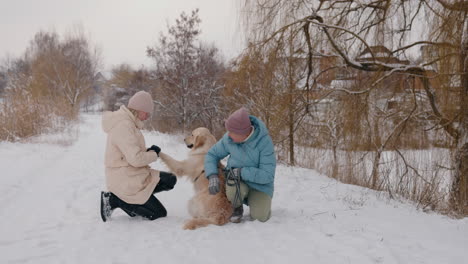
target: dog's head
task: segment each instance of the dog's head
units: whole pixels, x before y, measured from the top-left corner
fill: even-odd
[[[186,137],[184,141],[189,149],[190,148],[194,150],[197,149],[202,149],[207,150],[216,143],[216,139],[215,138],[210,132],[207,128],[201,127],[192,131],[191,135]]]

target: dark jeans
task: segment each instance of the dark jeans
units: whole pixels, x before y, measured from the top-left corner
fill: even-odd
[[[165,217],[167,215],[167,211],[160,201],[153,195],[151,195],[147,202],[141,205],[133,204],[129,204],[118,198],[115,194],[111,193],[110,204],[112,209],[120,208],[130,216],[133,217],[138,215],[150,220],[154,220],[161,217]],[[171,173],[160,171],[160,180],[154,189],[153,194],[163,191],[167,191],[173,189],[177,181],[176,176]]]

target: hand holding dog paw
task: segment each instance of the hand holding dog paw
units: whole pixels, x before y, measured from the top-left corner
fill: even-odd
[[[209,181],[209,192],[212,196],[213,195],[217,194],[220,190],[220,183],[218,175],[214,174],[208,177]]]
[[[160,151],[161,151],[160,147],[156,146],[157,145],[152,145],[151,147],[147,149],[147,151],[151,151],[149,150],[155,151],[158,156],[159,156]]]

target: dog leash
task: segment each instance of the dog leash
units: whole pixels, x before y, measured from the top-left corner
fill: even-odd
[[[193,181],[194,184],[198,179],[205,171],[203,169],[202,171]]]
[[[242,201],[240,196],[240,178],[238,178],[232,177],[233,173],[231,168],[225,171],[226,177],[226,184],[229,186],[235,186],[236,188],[236,193],[234,199],[234,203],[231,204],[232,208],[235,209],[235,207],[234,205],[236,201],[239,201],[240,205],[242,205]]]

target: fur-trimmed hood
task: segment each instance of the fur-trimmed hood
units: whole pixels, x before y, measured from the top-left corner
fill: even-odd
[[[102,127],[103,131],[107,133],[118,124],[122,122],[129,122],[134,123],[134,124],[137,128],[142,129],[144,125],[144,123],[140,120],[136,118],[133,114],[126,106],[122,105],[119,110],[112,112],[110,111],[104,112],[102,120]]]

